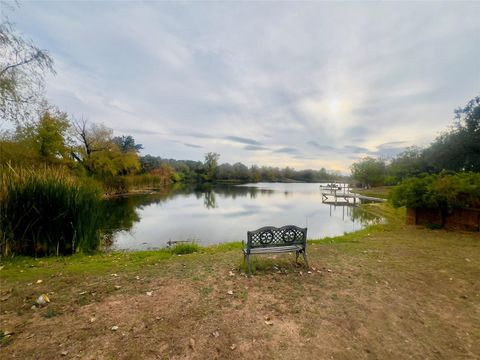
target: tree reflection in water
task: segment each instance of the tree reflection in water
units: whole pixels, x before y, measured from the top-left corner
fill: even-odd
[[[349,206],[331,205],[329,209],[321,200],[321,195],[316,185],[304,184],[285,185],[268,183],[257,187],[246,185],[239,186],[231,185],[204,186],[184,185],[178,184],[149,193],[110,198],[104,201],[104,213],[102,218],[105,248],[113,245],[114,239],[124,239],[120,246],[127,249],[141,247],[140,242],[153,247],[160,246],[170,240],[183,240],[193,238],[209,243],[229,241],[237,241],[243,238],[247,230],[273,224],[282,225],[289,223],[308,226],[311,238],[318,237],[340,235],[346,231],[352,231],[382,220],[358,207]],[[155,207],[155,203],[162,206]]]
[[[245,197],[256,198],[258,193],[264,195],[268,195],[274,192],[273,190],[263,189],[252,187],[228,185],[218,185],[214,187],[210,185],[197,186],[185,184],[174,184],[174,185],[162,188],[150,193],[140,194],[131,194],[123,196],[112,197],[104,200],[103,206],[102,227],[103,231],[104,247],[108,248],[112,245],[115,233],[121,231],[128,231],[132,229],[135,223],[140,221],[140,217],[137,211],[147,206],[168,201],[178,196],[184,196],[194,193],[197,199],[203,198],[203,204],[206,209],[213,209],[217,208],[216,195],[225,198],[230,198]]]

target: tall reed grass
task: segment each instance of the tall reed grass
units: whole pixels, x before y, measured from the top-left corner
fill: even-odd
[[[66,255],[78,252],[90,252],[98,248],[101,238],[100,232],[101,192],[96,185],[83,182],[72,177],[66,169],[46,167],[42,168],[13,168],[7,165],[0,167],[0,250],[2,255],[17,254],[33,256],[58,255]]]

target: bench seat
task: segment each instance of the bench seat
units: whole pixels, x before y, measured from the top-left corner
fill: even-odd
[[[274,253],[292,252],[301,251],[303,250],[303,246],[299,245],[292,245],[288,246],[279,246],[264,248],[253,248],[250,250],[250,254]],[[247,249],[243,249],[244,253],[246,253]]]

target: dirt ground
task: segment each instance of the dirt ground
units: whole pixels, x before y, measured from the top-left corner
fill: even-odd
[[[31,268],[27,278],[10,276],[20,265],[6,265],[0,272],[2,281],[0,327],[3,332],[0,353],[2,359],[447,359],[480,359],[480,235],[401,226],[395,229],[366,234],[351,242],[308,245],[310,270],[294,264],[294,255],[270,256],[256,259],[256,274],[248,279],[239,268],[243,258],[239,250],[178,256],[164,261],[146,261],[141,267],[129,268],[119,255],[111,255],[115,270],[96,275],[78,273],[59,263],[46,263],[49,273]],[[47,306],[31,309],[40,293],[48,293],[51,301]]]

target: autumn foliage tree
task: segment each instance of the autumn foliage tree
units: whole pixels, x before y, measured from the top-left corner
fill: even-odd
[[[122,151],[118,144],[114,139],[112,130],[101,124],[89,123],[85,118],[77,121],[73,122],[73,131],[77,144],[72,151],[72,157],[87,170],[87,172],[93,175],[104,177],[128,174],[140,168],[140,162],[137,152],[133,150]]]

